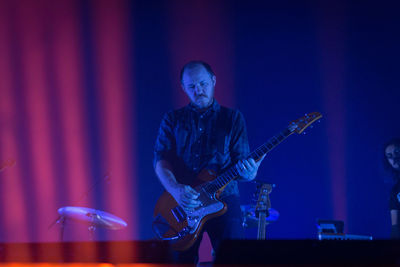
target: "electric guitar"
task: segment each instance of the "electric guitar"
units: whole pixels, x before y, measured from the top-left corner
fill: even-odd
[[[272,185],[270,184],[262,184],[260,187],[259,192],[260,190],[259,195],[255,209],[256,216],[258,217],[258,224],[257,239],[260,240],[265,240],[266,238],[266,219],[269,215],[269,209],[271,208],[271,204],[269,196],[272,190]]]
[[[198,176],[196,181],[191,186],[200,194],[198,198],[202,204],[197,208],[187,213],[166,190],[157,201],[154,211],[153,230],[158,237],[163,240],[169,240],[173,249],[180,251],[186,250],[192,246],[199,236],[204,225],[208,220],[222,215],[227,211],[227,207],[225,203],[219,200],[219,196],[229,182],[239,177],[239,173],[235,165],[218,176],[210,170],[202,170]],[[252,152],[247,158],[253,158],[256,162],[260,160],[262,156],[270,151],[293,133],[301,133],[310,125],[321,118],[321,114],[317,112],[312,112],[290,123],[289,126]]]

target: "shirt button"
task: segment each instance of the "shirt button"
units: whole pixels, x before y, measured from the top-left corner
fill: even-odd
[[[202,129],[204,128],[199,128],[200,131],[204,130]]]

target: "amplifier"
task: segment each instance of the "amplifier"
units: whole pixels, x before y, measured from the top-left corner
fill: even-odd
[[[318,239],[321,240],[373,240],[373,237],[371,236],[362,235],[344,234],[345,233],[339,234],[323,233],[319,233],[318,235]]]

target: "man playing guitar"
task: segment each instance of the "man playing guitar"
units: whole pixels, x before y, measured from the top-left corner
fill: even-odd
[[[194,188],[197,184],[207,181],[219,173],[234,165],[240,177],[224,186],[219,198],[228,205],[227,212],[206,222],[203,228],[209,234],[213,248],[217,249],[223,239],[238,239],[243,238],[242,222],[237,181],[252,181],[256,176],[258,168],[263,158],[257,162],[251,158],[246,160],[249,150],[245,121],[242,114],[236,110],[220,106],[214,98],[214,89],[216,82],[216,77],[210,66],[206,63],[201,61],[191,61],[182,68],[180,79],[182,88],[190,100],[190,104],[180,109],[168,112],[162,120],[154,151],[154,166],[156,174],[167,192],[171,195],[183,210],[188,213],[202,205],[199,194]],[[200,236],[189,249],[175,253],[177,262],[195,263],[198,258],[197,253],[201,238]]]

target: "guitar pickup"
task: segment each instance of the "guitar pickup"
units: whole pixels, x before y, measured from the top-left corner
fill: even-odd
[[[183,209],[183,208],[179,206],[175,206],[177,207],[174,207],[171,211],[173,215],[178,223],[182,222],[186,219],[187,215]]]

